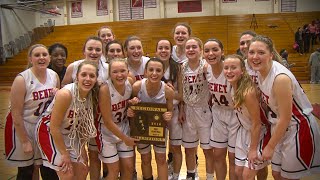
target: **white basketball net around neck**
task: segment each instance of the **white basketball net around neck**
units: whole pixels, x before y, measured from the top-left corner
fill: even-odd
[[[77,160],[81,156],[81,152],[85,145],[89,140],[91,138],[96,137],[97,133],[97,131],[94,125],[94,119],[93,106],[92,101],[91,92],[89,93],[88,98],[81,99],[79,94],[79,90],[77,85],[76,83],[73,87],[73,111],[74,109],[73,123],[70,129],[70,133],[68,136],[70,140],[70,144],[71,148],[67,150],[74,150],[77,154]]]
[[[205,62],[202,58],[200,61],[200,62],[196,76],[196,77],[193,83],[189,83],[189,81],[187,78],[183,78],[182,82],[183,86],[183,99],[186,104],[191,105],[195,105],[199,103],[203,103],[201,102],[208,97],[208,91],[207,82],[204,76],[204,68]],[[182,71],[185,77],[187,75],[188,69],[189,68],[190,69],[188,62],[188,60],[182,67]]]

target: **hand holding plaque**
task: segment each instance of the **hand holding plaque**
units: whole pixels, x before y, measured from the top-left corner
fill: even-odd
[[[167,112],[167,104],[149,103],[137,103],[139,104],[130,107],[134,112],[134,116],[130,122],[130,136],[140,140],[140,141],[136,143],[151,144],[165,144],[166,139],[165,136],[166,121],[164,121],[164,117],[166,120],[170,120],[172,116],[172,112]]]

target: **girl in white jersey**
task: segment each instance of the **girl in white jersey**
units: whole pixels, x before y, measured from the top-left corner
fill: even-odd
[[[191,28],[188,24],[184,23],[178,23],[174,26],[173,33],[173,37],[176,45],[173,46],[172,53],[172,58],[177,62],[180,64],[181,64],[187,61],[188,58],[186,57],[185,44],[191,35]]]
[[[86,40],[86,41],[83,48],[83,53],[85,57],[83,60],[79,60],[72,63],[67,67],[66,73],[61,84],[62,84],[62,88],[65,85],[75,81],[78,68],[79,64],[84,61],[87,60],[93,61],[97,63],[98,65],[99,71],[98,82],[100,83],[105,82],[108,78],[108,64],[107,64],[101,60],[102,53],[102,49],[103,47],[102,42],[98,37],[92,36]]]
[[[39,167],[42,163],[40,151],[36,144],[35,137],[35,128],[38,118],[51,102],[56,90],[60,87],[59,76],[52,70],[47,68],[50,61],[48,50],[44,45],[37,44],[30,47],[28,53],[28,69],[18,74],[13,83],[11,88],[10,99],[10,111],[6,119],[7,119],[5,129],[5,152],[6,158],[10,164],[18,167],[17,179],[22,179],[31,180],[34,172],[34,178],[38,180],[38,171]],[[56,177],[55,172],[50,176],[52,176]],[[43,174],[43,178],[47,178]]]
[[[143,79],[134,83],[132,88],[132,93],[134,97],[138,97],[141,102],[162,103],[167,105],[167,111],[163,115],[163,119],[168,122],[170,121],[172,117],[173,105],[174,91],[167,85],[161,80],[164,74],[164,64],[160,59],[156,58],[152,58],[147,62],[145,72],[146,78]],[[142,172],[144,180],[153,180],[152,172],[151,159],[152,159],[151,152],[151,144],[138,144],[138,150],[141,155]],[[157,166],[159,180],[168,180],[168,175],[166,159],[166,145],[154,145],[155,154]],[[128,116],[133,118],[134,114],[133,111],[129,107],[128,112]]]
[[[210,146],[214,148],[214,162],[211,163],[215,166],[217,178],[218,180],[225,179],[227,170],[226,158],[226,154],[228,151],[229,161],[229,178],[234,180],[235,176],[234,151],[236,139],[236,135],[238,127],[238,122],[234,113],[231,95],[231,88],[230,84],[227,80],[223,74],[223,62],[224,56],[223,45],[220,40],[216,39],[209,39],[204,45],[204,51],[203,55],[208,64],[209,64],[207,72],[207,78],[209,89],[211,95],[209,103],[210,104],[213,123],[212,123],[210,139]],[[213,174],[213,169],[210,169],[212,172]]]
[[[253,38],[248,50],[248,61],[252,68],[258,72],[258,84],[261,91],[261,97],[264,109],[268,115],[268,119],[271,124],[271,138],[269,142],[262,152],[261,160],[272,160],[272,174],[275,179],[298,179],[309,174],[320,172],[320,138],[319,127],[312,113],[312,107],[307,97],[299,83],[291,72],[279,63],[273,60],[275,51],[272,40],[268,37],[264,36],[257,36]]]
[[[173,111],[173,115],[172,119],[168,125],[169,131],[169,141],[170,143],[169,148],[171,145],[171,150],[174,154],[173,159],[173,164],[172,168],[173,172],[169,172],[172,179],[178,179],[179,177],[181,167],[182,163],[182,153],[181,149],[182,141],[182,124],[178,119],[179,111],[178,105],[182,98],[182,90],[181,69],[180,64],[176,62],[171,58],[172,46],[171,41],[163,39],[158,41],[156,48],[156,54],[159,59],[163,61],[165,69],[164,78],[163,76],[164,81],[171,84],[174,88],[175,94],[173,102],[174,106]]]
[[[106,53],[106,57],[109,63],[112,59],[117,58],[124,58],[124,50],[122,45],[119,41],[115,40],[108,42],[105,48]]]
[[[187,179],[195,179],[196,173],[196,150],[200,140],[200,146],[203,150],[206,159],[206,163],[212,162],[212,150],[209,144],[210,128],[212,121],[208,103],[209,93],[208,88],[208,84],[206,80],[206,76],[208,65],[202,58],[202,41],[196,37],[192,37],[187,40],[185,48],[188,61],[182,64],[183,97],[184,105],[180,105],[180,110],[179,115],[181,119],[182,123],[183,131],[182,140],[182,144],[185,148],[186,155],[187,175]],[[213,172],[208,169],[207,170],[208,174],[209,173]],[[210,175],[213,179],[213,174]]]
[[[147,57],[143,56],[143,49],[142,45],[141,40],[139,37],[135,36],[131,36],[127,38],[124,45],[124,48],[126,52],[127,59],[129,71],[134,75],[136,79],[134,80],[140,80],[144,78],[144,74],[145,66],[147,62],[150,59]]]
[[[130,138],[129,134],[130,132],[129,122],[127,118],[127,109],[129,104],[138,103],[137,98],[130,100],[132,92],[131,84],[133,84],[133,79],[129,77],[128,65],[124,59],[113,59],[109,64],[109,74],[110,78],[105,84],[100,87],[99,98],[99,105],[102,117],[100,120],[99,124],[97,143],[99,146],[99,157],[103,162],[107,164],[108,172],[107,179],[118,179],[119,171],[121,175],[119,179],[132,179],[134,163],[133,156],[134,158],[134,151],[133,146],[136,139]]]
[[[107,26],[103,26],[101,27],[100,27],[97,33],[99,38],[100,38],[103,43],[103,55],[101,56],[101,60],[108,63],[109,62],[107,57],[106,54],[107,54],[106,47],[107,44],[112,41],[115,40],[115,36],[111,28]]]
[[[87,152],[85,146],[89,140],[91,138],[95,137],[97,133],[94,123],[94,116],[98,98],[98,82],[97,84],[98,68],[95,62],[89,61],[84,61],[79,65],[76,82],[66,85],[65,87],[58,91],[53,101],[42,116],[41,120],[37,125],[37,142],[42,153],[42,157],[44,161],[44,165],[53,169],[56,171],[60,179],[86,179],[88,172],[88,161]]]
[[[230,55],[225,58],[224,63],[223,71],[225,76],[228,81],[232,86],[232,92],[235,111],[240,124],[239,131],[238,129],[235,151],[235,158],[236,169],[235,169],[238,180],[244,179],[245,180],[254,180],[258,170],[262,169],[268,165],[268,161],[261,162],[259,159],[259,155],[261,156],[262,149],[265,143],[266,133],[266,127],[262,125],[260,118],[260,107],[259,102],[258,91],[255,84],[249,75],[246,71],[245,63],[243,59],[238,55]]]
[[[101,60],[103,44],[100,38],[94,36],[90,36],[86,41],[83,48],[83,52],[85,57],[85,59],[76,61],[70,64],[67,68],[66,73],[62,82],[62,87],[67,84],[72,83],[70,82],[75,82],[76,76],[78,69],[79,64],[86,60],[91,61],[92,61],[98,64],[98,81],[100,85],[102,83],[108,80],[108,64],[104,62]],[[96,143],[94,139],[91,139],[89,145],[89,149],[90,171],[90,177],[94,180],[100,178],[100,171],[101,165],[100,161],[98,157],[98,149]],[[100,115],[98,114],[95,116],[97,117]]]

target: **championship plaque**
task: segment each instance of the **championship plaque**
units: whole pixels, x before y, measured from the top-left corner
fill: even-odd
[[[131,106],[129,107],[135,112],[135,116],[133,118],[130,122],[130,136],[132,137],[140,140],[140,141],[136,143],[148,144],[153,144],[164,145],[166,140],[165,138],[166,124],[164,120],[163,119],[163,113],[167,111],[167,105],[165,104],[151,103],[138,103],[137,105]]]

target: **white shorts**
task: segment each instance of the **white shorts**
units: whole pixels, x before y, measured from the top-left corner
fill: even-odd
[[[276,147],[274,153],[272,160],[272,170],[280,172],[282,177],[293,179],[299,179],[305,176],[315,173],[320,173],[320,136],[319,127],[313,115],[309,115],[307,120],[309,124],[305,123],[301,123],[297,125],[293,125],[289,126],[284,136],[280,141]],[[273,130],[275,125],[273,123],[272,130]]]
[[[36,143],[35,136],[35,132],[36,124],[29,123],[25,121],[24,120],[24,124],[28,137],[31,141],[32,146],[33,150],[33,153],[25,154],[23,150],[21,142],[18,136],[14,127],[12,116],[10,111],[7,116],[6,118],[5,131],[5,153],[8,164],[18,167],[24,167],[29,166],[33,164],[37,165],[41,165],[42,163],[41,154],[39,149]]]
[[[43,165],[57,171],[60,171],[62,167],[61,154],[58,149],[57,149],[53,139],[49,131],[50,119],[43,117],[41,121],[37,123],[36,131],[37,143],[40,149],[42,158],[43,160]],[[77,153],[73,150],[68,150],[72,162],[84,162],[84,160],[81,155],[78,159],[78,157]],[[70,144],[70,140],[68,136],[69,135],[62,135],[65,144],[67,149],[71,149]],[[75,147],[78,147],[78,142],[79,141],[75,140]]]
[[[228,151],[232,153],[236,152],[235,151],[236,137],[238,129],[240,125],[233,109],[227,109],[223,107],[217,106],[213,106],[212,109],[212,115],[213,121],[211,129],[210,143],[210,147],[211,146],[215,148],[227,148],[228,146]]]
[[[248,168],[249,168],[248,159],[248,154],[250,146],[251,140],[251,134],[250,130],[247,130],[241,126],[240,127],[237,134],[235,152],[235,164],[238,166],[244,166]],[[266,126],[262,126],[260,133],[259,142],[257,149],[257,155],[261,157],[263,146],[268,141],[270,137],[266,136],[267,131],[265,127]],[[262,169],[270,163],[266,161],[259,163],[255,164],[255,170],[259,170]]]
[[[178,121],[179,111],[178,106],[174,106],[173,115],[172,119],[171,120],[168,124],[169,134],[169,141],[171,145],[175,145],[178,146],[182,145],[182,124]]]
[[[188,148],[194,148],[198,146],[200,139],[200,147],[203,149],[208,149],[212,148],[209,145],[210,129],[212,122],[211,114],[208,106],[198,107],[188,106],[187,104],[185,105],[186,119],[184,123],[183,121],[182,128],[183,132],[182,139],[182,143],[183,147]]]
[[[90,138],[88,145],[88,149],[92,151],[98,151],[98,147],[97,143],[98,139],[98,136],[94,137],[96,138]],[[99,119],[95,119],[95,122],[94,123],[97,130],[98,130],[100,122],[99,123]],[[100,117],[101,117],[99,114],[99,113],[95,116]]]
[[[107,129],[104,124],[100,123],[99,130],[98,128],[97,143],[97,144],[99,144],[98,150],[99,149],[99,159],[105,163],[113,163],[119,161],[119,158],[126,158],[133,157],[134,155],[134,151],[133,147],[127,146],[121,139],[117,138],[112,134],[112,137],[107,134]],[[129,135],[129,132],[123,132],[127,135]]]

